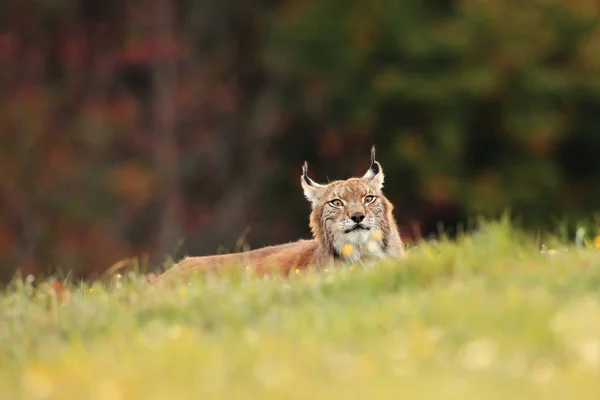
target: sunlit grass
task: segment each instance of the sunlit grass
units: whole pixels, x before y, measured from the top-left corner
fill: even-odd
[[[596,399],[600,390],[600,252],[594,239],[584,248],[544,237],[545,252],[537,250],[535,240],[499,222],[454,242],[419,243],[403,260],[388,261],[368,269],[355,267],[319,273],[294,273],[290,279],[235,277],[198,277],[191,284],[168,288],[150,288],[144,279],[132,275],[111,286],[69,286],[66,293],[47,284],[35,289],[27,283],[17,284],[0,297],[0,399],[141,399],[194,398],[318,399],[345,398],[368,399],[394,398],[521,399]]]

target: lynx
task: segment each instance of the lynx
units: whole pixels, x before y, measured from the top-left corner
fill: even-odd
[[[327,265],[352,264],[360,264],[391,256],[400,256],[404,254],[404,247],[392,213],[394,205],[383,195],[384,173],[380,164],[375,158],[375,146],[371,150],[371,166],[362,177],[354,177],[325,184],[319,184],[309,178],[307,161],[304,163],[300,180],[306,198],[310,203],[312,209],[309,218],[313,238],[309,240],[301,240],[240,253],[185,258],[162,274],[157,277],[157,281],[186,276],[192,273],[224,270],[231,267],[244,267],[258,273],[278,272],[286,275],[293,271],[303,270],[312,267],[319,269]]]

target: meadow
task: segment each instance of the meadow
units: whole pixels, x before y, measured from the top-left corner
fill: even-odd
[[[132,272],[110,282],[87,284],[17,281],[0,294],[0,399],[96,399],[100,400],[159,399],[360,399],[415,398],[442,399],[596,399],[600,390],[600,244],[589,238],[582,246],[548,234],[539,238],[521,232],[503,220],[452,241],[441,240],[416,243],[404,259],[387,261],[368,267],[348,267],[319,272],[297,272],[288,279],[251,277],[243,274],[198,277],[188,284],[158,288],[150,287],[144,277]]]

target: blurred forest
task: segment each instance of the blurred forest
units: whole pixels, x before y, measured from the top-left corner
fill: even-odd
[[[546,228],[562,218],[597,218],[600,202],[600,4],[594,0],[301,0],[180,0],[1,0],[0,13],[0,278],[8,280],[16,270],[26,274],[68,269],[74,277],[99,273],[125,257],[138,257],[154,269],[168,256],[199,255],[234,249],[241,236],[254,248],[309,236],[307,205],[298,181],[305,158],[313,180],[326,181],[364,173],[369,164],[370,145],[375,144],[386,175],[386,193],[396,206],[396,217],[407,239],[437,231],[438,221],[451,225],[475,215],[496,216],[509,208],[530,229]]]

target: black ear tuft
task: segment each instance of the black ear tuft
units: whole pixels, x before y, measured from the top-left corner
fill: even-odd
[[[308,169],[308,166],[307,161],[305,161],[302,168],[303,174],[303,178],[306,184],[310,186],[314,186],[313,185],[307,173]]]
[[[375,145],[373,145],[371,149],[371,164],[370,171],[372,171],[372,175],[374,176],[378,174],[380,172],[380,168],[379,164],[376,160],[376,154]]]
[[[380,191],[383,186],[384,178],[382,168],[378,161],[376,161],[376,157],[375,146],[373,145],[371,149],[371,164],[369,168],[362,178],[365,179],[370,180],[376,190]]]

